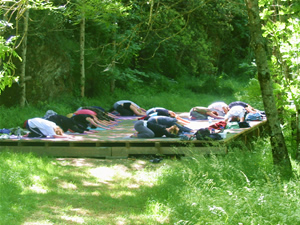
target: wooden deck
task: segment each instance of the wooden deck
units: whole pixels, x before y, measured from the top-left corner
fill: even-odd
[[[200,141],[196,140],[190,141],[182,141],[178,138],[164,138],[142,139],[129,137],[134,133],[133,125],[136,119],[122,119],[112,130],[100,130],[98,133],[81,135],[77,133],[73,139],[52,139],[48,138],[40,139],[21,138],[20,140],[15,138],[0,140],[0,151],[10,150],[10,151],[27,153],[31,152],[37,155],[55,157],[76,157],[99,158],[126,158],[132,155],[179,155],[188,156],[196,154],[226,154],[228,147],[234,143],[241,142],[248,144],[251,138],[260,136],[266,125],[266,121],[260,121],[250,122],[251,128],[236,129],[228,130],[227,138],[219,141]],[[200,128],[208,127],[208,122],[195,122],[193,126]]]

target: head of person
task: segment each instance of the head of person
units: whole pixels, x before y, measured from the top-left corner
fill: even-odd
[[[63,130],[58,126],[54,128],[54,130],[57,136],[58,135],[63,135]]]
[[[177,135],[179,131],[179,128],[175,125],[172,126],[168,128],[168,132],[170,132],[172,134]]]

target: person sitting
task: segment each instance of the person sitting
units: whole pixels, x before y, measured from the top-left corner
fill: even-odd
[[[208,109],[212,110],[217,112],[219,116],[225,116],[226,114],[229,110],[229,106],[224,102],[215,102],[211,104],[208,107]]]
[[[127,100],[122,100],[115,102],[113,106],[113,109],[117,111],[121,116],[135,116],[133,115],[140,116],[145,116],[146,114],[146,110],[142,108],[135,103],[131,101]]]
[[[235,106],[234,106],[230,109],[226,115],[225,114],[224,120],[226,123],[232,121],[234,119],[239,121],[240,122],[244,122],[245,120],[245,116],[246,110],[243,106],[237,105]]]
[[[220,116],[219,116],[217,112],[207,108],[208,107],[204,107],[196,106],[191,109],[189,113],[190,117],[190,119],[195,120],[205,120],[209,118],[207,117],[211,117],[217,119],[224,119],[224,117]]]
[[[48,137],[53,138],[57,138],[72,137],[72,136],[64,134],[63,130],[55,123],[51,121],[41,118],[35,117],[37,118],[28,119],[25,123],[25,127],[30,131],[27,136],[27,137],[34,138],[32,137],[44,138]]]
[[[178,137],[179,128],[175,125],[172,126],[168,128],[165,126],[151,122],[139,120],[135,122],[134,127],[134,128],[137,132],[130,136],[133,137],[142,138],[146,138],[163,137],[163,136],[167,137],[174,138]]]

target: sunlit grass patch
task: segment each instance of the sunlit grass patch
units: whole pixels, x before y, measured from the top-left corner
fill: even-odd
[[[281,180],[273,169],[271,151],[267,141],[259,140],[252,152],[245,149],[231,149],[227,155],[214,155],[206,156],[194,154],[180,160],[164,159],[159,164],[152,164],[148,159],[56,159],[36,157],[30,154],[20,154],[5,152],[0,154],[1,190],[0,216],[3,224],[131,224],[258,224],[300,224],[300,182],[297,173],[299,169],[299,164],[293,161],[293,166],[296,176],[290,180]]]

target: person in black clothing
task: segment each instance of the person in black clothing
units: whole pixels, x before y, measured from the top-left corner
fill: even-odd
[[[156,113],[157,116],[163,116],[176,117],[176,113],[170,110],[160,107],[155,107],[153,108],[152,108],[146,111],[146,114],[149,116],[154,113]]]
[[[175,118],[180,125],[188,125],[190,122],[184,119],[179,116],[174,112],[170,110],[160,107],[155,107],[146,111],[146,115],[141,118],[138,119],[141,120],[148,120],[152,118],[150,117],[162,116],[166,117]]]
[[[134,133],[131,137],[143,138],[147,138],[162,137],[164,136],[172,138],[179,137],[177,136],[179,129],[176,125],[174,125],[168,128],[166,126],[158,124],[151,122],[138,120],[134,125],[134,129],[138,132],[136,133]]]
[[[116,102],[115,102],[112,109],[110,109],[110,111],[114,111],[114,110],[118,112],[121,116],[145,116],[146,114],[146,110],[143,108],[142,108],[135,103],[131,101],[127,100],[121,100]]]
[[[172,126],[175,125],[179,128],[179,133],[187,132],[191,132],[193,130],[187,127],[186,127],[184,123],[180,123],[182,122],[176,118],[165,116],[152,116],[146,121],[166,126],[167,128]]]
[[[69,118],[65,116],[56,114],[57,115],[52,115],[47,118],[47,120],[51,121],[55,123],[60,127],[61,127],[64,132],[70,131],[72,132],[83,133],[89,130],[84,126],[83,126],[70,118]]]

